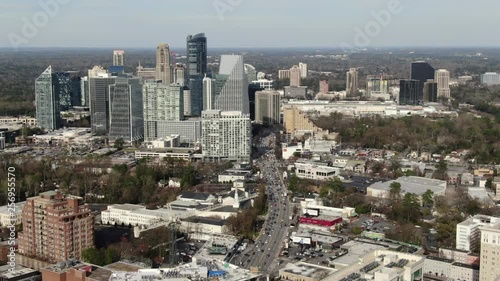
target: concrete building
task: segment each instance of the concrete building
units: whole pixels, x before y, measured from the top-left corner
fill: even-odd
[[[136,69],[136,76],[140,77],[144,80],[142,81],[151,80],[155,80],[156,78],[156,68],[148,68],[141,66],[140,62],[138,66]]]
[[[264,79],[260,79],[256,80],[250,81],[251,86],[262,89],[270,91],[274,90],[274,80]]]
[[[251,154],[251,121],[249,115],[236,111],[228,111],[213,110],[202,112],[202,152],[204,160],[211,161],[227,160],[234,161],[249,162]]]
[[[479,250],[480,242],[480,227],[491,227],[500,222],[500,218],[482,215],[476,215],[456,225],[456,248],[460,250],[466,251],[470,251]]]
[[[367,78],[366,97],[375,99],[380,98],[386,100],[388,100],[390,95],[389,90],[389,81],[385,79],[383,75],[368,75]]]
[[[447,182],[439,180],[413,176],[409,177],[401,177],[396,180],[393,180],[385,182],[377,182],[371,185],[367,189],[367,196],[388,199],[390,198],[390,186],[393,182],[397,182],[401,184],[401,192],[403,196],[407,193],[413,193],[421,196],[428,190],[434,191],[434,196],[444,195],[447,187]]]
[[[435,72],[435,76],[434,80],[437,84],[437,94],[438,98],[450,99],[450,72],[444,69],[440,69]]]
[[[287,106],[283,107],[283,120],[284,128],[286,133],[294,133],[299,131],[303,131],[320,132],[323,130],[316,126],[315,126],[313,122],[311,121],[307,112],[300,109],[300,107],[295,106]]]
[[[9,205],[0,206],[0,226],[3,227],[7,227],[13,225],[18,225],[22,223],[22,213],[25,202],[16,202],[14,208],[7,206]]]
[[[81,77],[80,84],[81,102],[80,101],[81,106],[85,107],[89,107],[90,102],[89,99],[89,93],[88,76],[83,76],[85,77]]]
[[[285,267],[279,270],[279,274],[280,280],[303,281],[319,281],[339,270],[331,268],[302,262],[297,263],[287,263]]]
[[[184,87],[183,90],[183,106],[184,116],[191,116],[193,115],[192,108],[192,92],[188,87]]]
[[[183,64],[177,63],[174,69],[173,74],[174,72],[173,83],[175,84],[182,85],[180,86],[185,86],[185,75],[186,70]]]
[[[320,89],[320,93],[324,94],[328,94],[329,89],[329,85],[327,80],[320,80],[319,89]]]
[[[283,92],[283,97],[289,99],[301,99],[303,100],[307,98],[308,90],[307,86],[285,86]]]
[[[83,204],[83,198],[71,196],[66,196],[58,191],[49,191],[40,194],[39,196],[28,198],[23,209],[22,218],[23,232],[19,234],[18,242],[19,244],[19,254],[53,262],[65,261],[71,258],[81,259],[81,254],[85,249],[94,247],[94,218],[88,205]]]
[[[248,82],[244,70],[244,65],[243,56],[239,55],[222,55],[220,65],[219,73],[215,79],[221,84],[215,90],[213,109],[224,111],[239,111],[245,114],[250,114],[248,91]]]
[[[486,72],[486,73],[481,75],[481,84],[488,85],[486,86],[491,86],[500,85],[500,74],[499,74],[495,72]]]
[[[170,51],[169,46],[170,45],[162,43],[164,44],[160,44],[157,46],[156,55],[156,80],[160,80],[164,83],[168,85],[172,83],[171,71],[170,58]]]
[[[359,87],[359,83],[358,72],[356,68],[352,68],[347,72],[346,77],[346,93],[347,97],[353,97],[357,96]]]
[[[317,180],[329,180],[340,176],[341,169],[337,167],[328,166],[328,163],[312,162],[307,161],[299,162],[299,161],[295,163],[295,172],[298,178],[303,178]]]
[[[428,278],[439,278],[439,280],[464,280],[479,281],[479,266],[475,265],[465,264],[457,262],[451,259],[437,257],[431,256],[427,256],[424,262],[424,276]]]
[[[300,74],[300,78],[307,78],[308,76],[308,65],[305,63],[300,62],[299,64]]]
[[[113,53],[113,66],[124,66],[124,56],[125,52],[122,50],[114,50]]]
[[[151,159],[155,159],[158,161],[160,161],[167,157],[182,159],[188,161],[192,161],[195,157],[194,153],[194,149],[190,148],[181,148],[178,147],[174,148],[157,149],[141,150],[135,150],[135,159],[141,159],[146,158]]]
[[[289,79],[290,77],[290,70],[288,69],[286,70],[279,70],[278,73],[278,78],[281,80],[285,79]]]
[[[214,105],[215,99],[214,94],[214,80],[210,78],[205,76],[202,81],[203,85],[203,110],[212,110]]]
[[[160,138],[164,138],[172,135],[164,128],[169,126],[171,121],[180,121],[184,119],[184,104],[183,87],[178,84],[167,85],[158,81],[148,80],[143,86],[144,115],[144,137],[145,141],[151,141]]]
[[[138,77],[132,78],[122,78],[120,77],[115,80],[115,83],[109,86],[109,138],[112,142],[118,139],[122,139],[126,142],[131,142],[141,140],[144,138],[144,129],[142,88],[141,79]]]
[[[500,276],[500,268],[498,265],[498,260],[500,252],[500,223],[492,225],[478,227],[481,233],[480,240],[480,276],[479,280],[482,281],[499,280]]]
[[[300,87],[301,85],[301,71],[299,67],[300,66],[294,65],[290,70],[290,86],[293,87]]]
[[[281,118],[281,102],[280,93],[275,91],[261,91],[256,93],[255,119],[255,122],[259,124],[280,124]]]
[[[164,209],[148,210],[145,206],[129,204],[117,204],[108,206],[107,210],[101,212],[101,220],[103,224],[122,225],[120,224],[135,226],[149,226],[157,224],[161,222],[171,222],[181,218],[185,218],[195,214],[185,211],[178,211],[170,209]]]
[[[60,128],[60,106],[59,97],[54,90],[53,85],[53,75],[51,65],[35,80],[35,97],[36,115],[37,123],[39,127],[47,130],[54,130]]]
[[[181,135],[180,136],[181,143],[185,143],[192,144],[196,143],[201,142],[201,123],[202,123],[200,118],[194,118],[181,121],[174,121],[158,122],[158,136],[169,136],[175,134]]]

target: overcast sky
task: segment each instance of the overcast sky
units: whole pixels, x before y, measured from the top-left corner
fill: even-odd
[[[371,47],[386,46],[427,46],[460,47],[479,46],[500,47],[500,37],[497,32],[500,25],[500,0],[469,0],[0,0],[0,47],[10,47],[13,40],[21,47],[92,47],[121,48],[144,47],[151,48],[164,41],[175,48],[184,46],[186,35],[203,32],[207,34],[209,47],[329,47],[333,48],[345,46]],[[39,2],[68,2],[59,6],[59,11],[33,34],[25,33],[25,19],[32,23],[34,15],[43,21],[43,10]],[[389,12],[388,4],[395,1],[400,3],[387,25],[377,30],[373,14],[384,10]],[[375,28],[362,41],[356,29],[364,30],[367,26]]]

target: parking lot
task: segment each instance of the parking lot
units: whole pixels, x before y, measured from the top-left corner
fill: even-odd
[[[359,227],[365,230],[375,232],[384,233],[394,228],[395,224],[384,219],[379,217],[373,217],[365,215],[361,215],[358,219],[353,221],[351,225],[353,226],[351,227]]]

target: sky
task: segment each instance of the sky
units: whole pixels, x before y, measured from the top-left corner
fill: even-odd
[[[278,0],[0,0],[0,47],[82,47],[117,48],[153,48],[160,43],[167,43],[173,48],[184,48],[187,34],[206,33],[209,48],[230,48],[285,47],[289,48],[402,47],[500,47],[500,38],[496,32],[500,24],[500,1],[494,0]],[[43,3],[49,3],[48,8],[44,7]]]

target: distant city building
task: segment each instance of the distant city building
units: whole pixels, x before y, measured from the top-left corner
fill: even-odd
[[[488,85],[486,86],[491,86],[500,85],[500,74],[499,74],[495,72],[486,72],[486,73],[481,75],[481,84]]]
[[[305,86],[296,87],[292,86],[285,86],[283,92],[285,93],[283,94],[285,98],[298,99],[307,99],[307,92],[308,88]]]
[[[281,102],[280,93],[276,91],[262,91],[256,93],[255,119],[256,123],[261,124],[280,124]]]
[[[66,261],[71,258],[78,259],[82,259],[82,252],[87,249],[94,247],[94,218],[90,209],[83,201],[82,197],[66,196],[58,191],[47,191],[36,197],[32,197],[27,199],[23,209],[22,218],[23,231],[19,235],[18,241],[19,249],[19,253],[22,255],[52,262],[57,262]]]
[[[188,87],[184,87],[183,90],[183,102],[184,116],[192,116],[192,96],[192,92]]]
[[[435,72],[435,78],[434,80],[437,84],[437,94],[438,98],[442,98],[449,99],[450,97],[450,85],[449,87],[450,81],[450,72],[444,69],[440,69],[436,71]]]
[[[176,66],[174,70],[174,79],[173,83],[183,86],[185,86],[185,69],[183,65],[178,63]]]
[[[305,63],[300,62],[299,65],[300,73],[300,77],[303,78],[307,78],[308,76],[308,65]]]
[[[482,281],[499,280],[500,274],[500,267],[498,266],[498,262],[500,250],[500,223],[497,222],[493,225],[479,227],[481,233],[480,236],[480,276],[479,280]]]
[[[89,93],[88,76],[83,76],[85,77],[81,77],[80,84],[81,102],[81,106],[88,107],[89,107],[90,102],[89,99]]]
[[[109,112],[110,118],[109,139],[112,140],[122,139],[127,142],[142,140],[144,135],[143,104],[141,78],[137,77],[132,78],[117,78],[114,84],[109,86]]]
[[[139,63],[138,67],[136,69],[136,76],[140,77],[144,80],[142,81],[151,80],[155,80],[156,78],[156,68],[146,68],[144,67]]]
[[[215,94],[214,89],[215,85],[214,84],[215,81],[208,77],[204,77],[203,82],[203,110],[212,110],[213,108],[214,103],[215,99],[214,94]]]
[[[347,97],[353,97],[357,96],[358,92],[359,84],[358,72],[356,68],[352,68],[347,72],[346,79],[346,93]]]
[[[244,70],[244,63],[243,56],[239,55],[222,55],[220,65],[219,73],[216,77],[216,85],[214,93],[214,104],[213,109],[225,111],[240,111],[244,114],[249,114],[248,82]]]
[[[113,66],[124,66],[124,53],[126,53],[122,50],[114,50],[113,53]]]
[[[424,83],[428,81],[430,79],[435,79],[435,69],[429,64],[427,62],[419,61],[420,62],[415,62],[411,63],[411,79],[414,80],[418,80],[419,82],[419,86],[418,93],[416,99],[420,101],[423,100],[423,91]]]
[[[251,154],[251,122],[249,114],[243,114],[242,112],[234,111],[225,112],[218,110],[212,110],[202,112],[202,153],[204,161],[217,161],[224,160],[244,162],[249,162]]]
[[[207,73],[207,39],[204,33],[200,33],[193,36],[189,35],[187,38],[187,77],[188,81],[187,85],[191,91],[191,112],[190,116],[201,116],[201,112],[204,108],[203,101],[204,100],[203,93],[203,79]]]
[[[50,65],[35,81],[35,95],[36,115],[37,123],[39,127],[47,130],[54,130],[60,128],[60,114],[59,95],[54,91],[53,86],[52,69]]]
[[[419,95],[420,91],[420,81],[418,80],[400,80],[400,84],[399,103],[401,105],[416,105],[420,104],[423,100],[423,95],[422,95],[421,99]]]
[[[328,94],[329,90],[329,84],[327,80],[320,80],[319,85],[319,90],[320,88],[319,92],[323,94]]]
[[[81,106],[81,101],[82,97],[81,92],[81,77],[77,76],[78,72],[72,71],[68,71],[66,72],[56,72],[52,73],[53,86],[53,90],[55,94],[59,96],[59,109],[64,112],[73,106]]]
[[[257,80],[262,80],[267,79],[266,76],[267,75],[263,72],[258,72],[257,75]]]
[[[278,74],[278,78],[281,80],[284,79],[288,79],[290,78],[290,74],[291,74],[289,69],[285,70],[279,70]]]
[[[183,87],[175,84],[169,85],[159,82],[161,81],[148,80],[143,86],[144,118],[144,138],[147,142],[170,136],[169,130],[170,122],[175,121],[180,121],[184,119],[184,102]]]
[[[389,81],[385,79],[383,75],[368,75],[367,77],[367,81],[366,96],[369,98],[374,97],[380,97],[382,98],[388,95],[389,95]]]
[[[428,81],[424,83],[424,99],[423,97],[424,102],[437,102],[438,100],[438,84],[433,80],[428,80]]]
[[[98,134],[107,134],[109,131],[109,86],[115,83],[116,77],[112,76],[105,70],[101,67],[97,66],[90,70],[89,69],[88,82],[89,92],[91,124],[92,132]]]
[[[300,87],[301,85],[301,72],[300,68],[296,65],[294,65],[290,70],[290,86],[293,87]]]
[[[168,85],[171,83],[172,79],[171,75],[170,56],[170,52],[169,45],[167,44],[161,44],[157,46],[156,55],[156,80],[160,80],[164,83]]]
[[[254,86],[265,90],[274,90],[274,81],[272,80],[262,79],[258,79],[260,80],[255,80],[250,82],[250,86]]]
[[[245,64],[244,66],[245,70],[245,74],[247,75],[247,80],[249,83],[257,79],[257,72],[255,67],[249,64]]]

